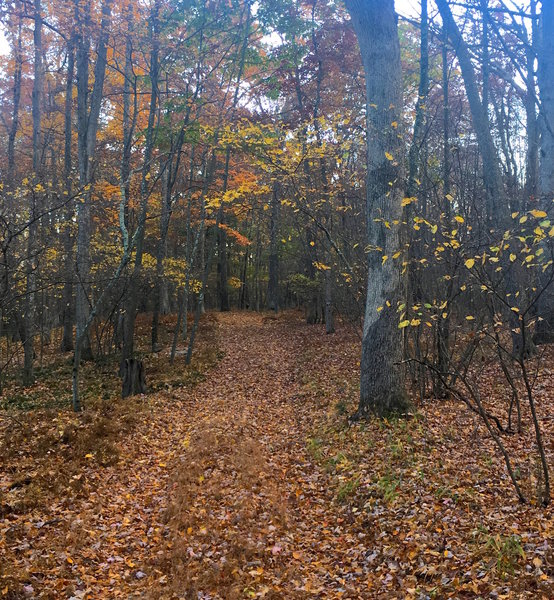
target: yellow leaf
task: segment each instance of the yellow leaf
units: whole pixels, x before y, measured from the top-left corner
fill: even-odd
[[[460,223],[464,223],[464,218],[462,217],[463,216],[457,215],[454,217],[456,221]]]
[[[93,458],[93,454],[89,453],[85,455],[85,458],[89,459]]]
[[[315,246],[315,242],[314,241],[310,241],[310,246],[313,246],[311,247]]]
[[[393,155],[388,152],[385,152],[385,157],[390,161],[394,160],[394,159]]]
[[[468,320],[469,322],[469,320],[473,320],[476,318],[474,317],[475,316],[469,315],[465,317],[467,321]]]
[[[445,198],[451,202],[455,199],[454,198],[451,194],[446,194]]]
[[[531,215],[536,218],[543,218],[547,216],[547,214],[546,212],[541,210],[534,209],[530,211],[530,213]]]
[[[471,258],[472,259],[467,259],[464,264],[465,264],[466,268],[470,269],[474,266],[475,262],[475,259]]]
[[[510,254],[510,261],[513,262],[515,261],[517,257],[514,253]]]
[[[67,557],[66,560],[69,564],[74,564],[74,560],[70,557]]]
[[[402,329],[403,328],[408,327],[406,326],[410,325],[410,320],[404,320],[399,323],[398,328]]]

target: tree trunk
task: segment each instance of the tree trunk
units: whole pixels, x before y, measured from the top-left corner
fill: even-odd
[[[29,214],[30,222],[27,249],[26,282],[26,288],[24,306],[24,367],[23,378],[24,384],[29,385],[33,380],[34,343],[33,342],[35,322],[36,261],[35,256],[38,230],[37,213],[37,195],[34,190],[29,190]],[[41,0],[34,0],[34,29],[33,33],[34,51],[34,64],[32,98],[32,118],[33,128],[32,132],[34,184],[40,183],[41,161],[41,109],[43,86],[43,64]]]
[[[65,211],[66,226],[63,235],[65,257],[64,258],[64,267],[63,310],[62,314],[63,332],[61,346],[61,352],[73,351],[73,280],[73,239],[70,226],[74,213],[73,202],[68,202]],[[72,116],[73,94],[74,62],[74,41],[72,32],[67,49],[68,59],[64,105],[64,184],[67,201],[71,198],[72,190],[72,183],[71,179],[72,173]]]
[[[278,244],[278,237],[280,208],[279,185],[276,181],[273,186],[273,191],[270,206],[270,249],[268,266],[269,270],[268,277],[267,304],[269,309],[277,313],[279,309],[279,267]]]
[[[77,284],[75,310],[76,330],[76,340],[80,340],[81,347],[78,353],[81,359],[90,360],[93,356],[87,324],[91,303],[90,288],[91,194],[90,188],[93,176],[93,164],[100,111],[102,99],[107,59],[108,28],[111,12],[111,0],[105,0],[102,5],[101,31],[96,50],[97,56],[94,72],[94,83],[90,101],[90,112],[88,108],[89,64],[90,41],[88,31],[90,27],[90,1],[84,5],[84,14],[77,7],[77,21],[79,29],[77,57],[77,109],[79,178],[82,196],[77,201],[77,239],[76,266]]]
[[[538,78],[540,93],[540,119],[541,135],[539,188],[542,208],[552,215],[552,200],[554,193],[554,4],[550,2],[543,2],[541,15],[539,51],[539,63]],[[554,291],[551,286],[541,295],[538,314],[541,319],[537,324],[535,338],[535,343],[547,343],[554,342]],[[552,271],[552,265],[540,280],[541,288],[548,285],[547,277]],[[550,257],[551,251],[547,249],[544,253],[547,261]]]
[[[123,364],[122,398],[139,394],[146,394],[146,383],[143,362],[135,359],[126,359]]]
[[[21,93],[22,69],[23,56],[22,55],[22,25],[21,8],[18,0],[14,5],[18,13],[18,28],[17,39],[15,43],[14,56],[14,70],[12,94],[12,118],[8,138],[8,184],[11,189],[14,183],[15,167],[15,142],[19,125],[19,116]]]
[[[366,215],[369,247],[368,282],[362,342],[360,396],[357,417],[374,413],[379,415],[405,411],[408,405],[403,370],[399,365],[402,358],[402,331],[398,326],[397,307],[404,297],[404,287],[399,263],[391,258],[399,244],[398,230],[394,225],[389,230],[381,220],[386,219],[391,223],[402,218],[402,142],[397,130],[402,106],[402,85],[399,41],[393,0],[346,0],[359,43],[366,77],[367,135],[367,166]]]
[[[526,65],[526,91],[524,102],[526,117],[527,142],[525,187],[524,202],[521,210],[527,210],[529,201],[537,198],[539,191],[539,125],[537,119],[536,102],[537,93],[535,81],[535,62],[538,38],[538,25],[536,17],[536,0],[530,0],[530,12],[533,18],[530,39],[524,28],[527,43],[525,47]]]
[[[450,194],[450,148],[449,97],[448,60],[447,43],[448,39],[446,29],[443,29],[444,36],[442,48],[442,76],[443,98],[443,191],[445,214],[448,215],[448,223],[451,219],[450,203],[446,196]],[[450,358],[450,318],[451,312],[450,307],[446,307],[443,316],[439,321],[437,325],[437,368],[440,374],[446,375],[448,369]],[[435,377],[435,396],[442,399],[446,394],[442,377]],[[424,377],[423,366],[420,372],[420,377]],[[447,299],[450,300],[450,294],[447,294]]]
[[[150,57],[150,77],[151,93],[147,127],[145,138],[144,156],[141,176],[140,209],[137,227],[136,244],[136,254],[125,305],[124,335],[122,353],[122,361],[133,357],[134,349],[134,330],[139,297],[139,279],[142,267],[148,200],[151,191],[149,182],[151,170],[151,162],[153,149],[155,124],[158,102],[159,47],[159,20],[160,0],[155,0],[152,9],[150,21],[150,35],[152,46]]]
[[[437,0],[436,3],[442,18],[444,26],[456,52],[461,69],[471,113],[474,131],[478,142],[483,164],[483,178],[487,195],[487,217],[490,222],[500,223],[507,222],[509,215],[509,207],[504,188],[498,155],[493,140],[489,120],[484,103],[480,98],[474,70],[467,46],[456,23],[446,0]]]

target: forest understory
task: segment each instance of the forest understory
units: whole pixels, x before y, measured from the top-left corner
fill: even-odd
[[[121,400],[113,363],[87,365],[83,370],[85,412],[70,412],[68,378],[59,376],[69,361],[58,355],[44,358],[51,372],[30,389],[6,381],[0,424],[0,598],[97,598],[231,599],[236,598],[552,598],[554,591],[553,510],[534,501],[540,470],[532,461],[533,431],[503,436],[529,504],[518,503],[504,465],[479,417],[454,400],[418,402],[408,418],[348,422],[358,403],[359,339],[353,327],[339,323],[335,335],[325,335],[324,326],[307,326],[299,312],[291,311],[277,315],[236,312],[205,315],[201,328],[199,347],[192,365],[185,368],[180,354],[173,368],[168,365],[169,349],[144,357],[150,394]],[[549,463],[554,461],[554,422],[548,409],[554,396],[553,347],[546,347],[534,380],[534,390]],[[502,410],[495,403],[499,378],[492,369],[482,369],[479,384],[491,412]],[[172,319],[167,316],[161,330],[171,330]],[[147,320],[139,319],[139,331],[147,331]]]

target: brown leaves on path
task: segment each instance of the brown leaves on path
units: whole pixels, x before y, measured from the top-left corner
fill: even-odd
[[[170,510],[171,539],[165,564],[171,589],[176,597],[234,598],[255,597],[280,598],[339,597],[365,583],[359,579],[353,586],[346,582],[354,574],[342,570],[345,550],[351,542],[358,545],[364,534],[350,532],[341,511],[336,509],[327,490],[328,479],[324,472],[314,466],[306,448],[306,428],[296,411],[301,389],[297,360],[305,340],[306,326],[297,319],[264,320],[252,314],[219,315],[223,330],[220,336],[225,357],[211,378],[196,388],[195,412],[176,484],[175,499]],[[163,592],[159,588],[153,595],[158,598]],[[365,548],[359,545],[359,554],[365,553]]]
[[[81,447],[83,456],[65,455],[66,441],[50,442],[41,456],[31,442],[24,438],[1,472],[2,507],[10,506],[0,521],[0,598],[158,598],[162,599],[305,598],[535,598],[554,598],[553,510],[516,504],[500,458],[478,422],[465,407],[452,402],[424,404],[408,421],[371,421],[349,427],[346,417],[356,407],[359,339],[343,325],[334,336],[325,336],[322,326],[307,326],[297,312],[269,318],[247,312],[217,315],[217,342],[224,355],[220,363],[194,388],[173,388],[127,406],[135,421],[113,442],[118,460],[104,460],[101,453]],[[550,392],[541,395],[539,408],[552,461],[552,421],[547,418],[552,399]],[[25,491],[39,477],[62,481],[31,503]],[[524,480],[528,446],[519,455],[515,435],[510,448]],[[99,424],[77,423],[84,436]],[[28,502],[15,509],[18,494]],[[543,390],[551,390],[551,381],[543,381]],[[114,415],[114,426],[125,422]],[[57,412],[55,420],[70,418]]]

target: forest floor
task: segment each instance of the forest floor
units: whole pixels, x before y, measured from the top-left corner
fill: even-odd
[[[209,319],[203,329],[197,362],[190,371],[179,364],[163,382],[168,353],[160,353],[155,366],[156,392],[122,402],[106,391],[79,416],[59,408],[5,409],[0,416],[0,598],[152,598],[212,599],[257,598],[535,598],[554,599],[554,511],[538,507],[532,496],[538,483],[530,427],[520,436],[507,436],[506,443],[516,462],[520,484],[531,500],[527,505],[518,504],[501,460],[476,416],[454,401],[425,401],[406,419],[349,424],[347,417],[356,407],[359,341],[354,330],[344,326],[328,337],[321,326],[306,326],[298,312],[275,316],[231,312]],[[545,368],[536,378],[537,401],[551,467],[554,453],[552,372]],[[544,364],[553,364],[551,348]]]

